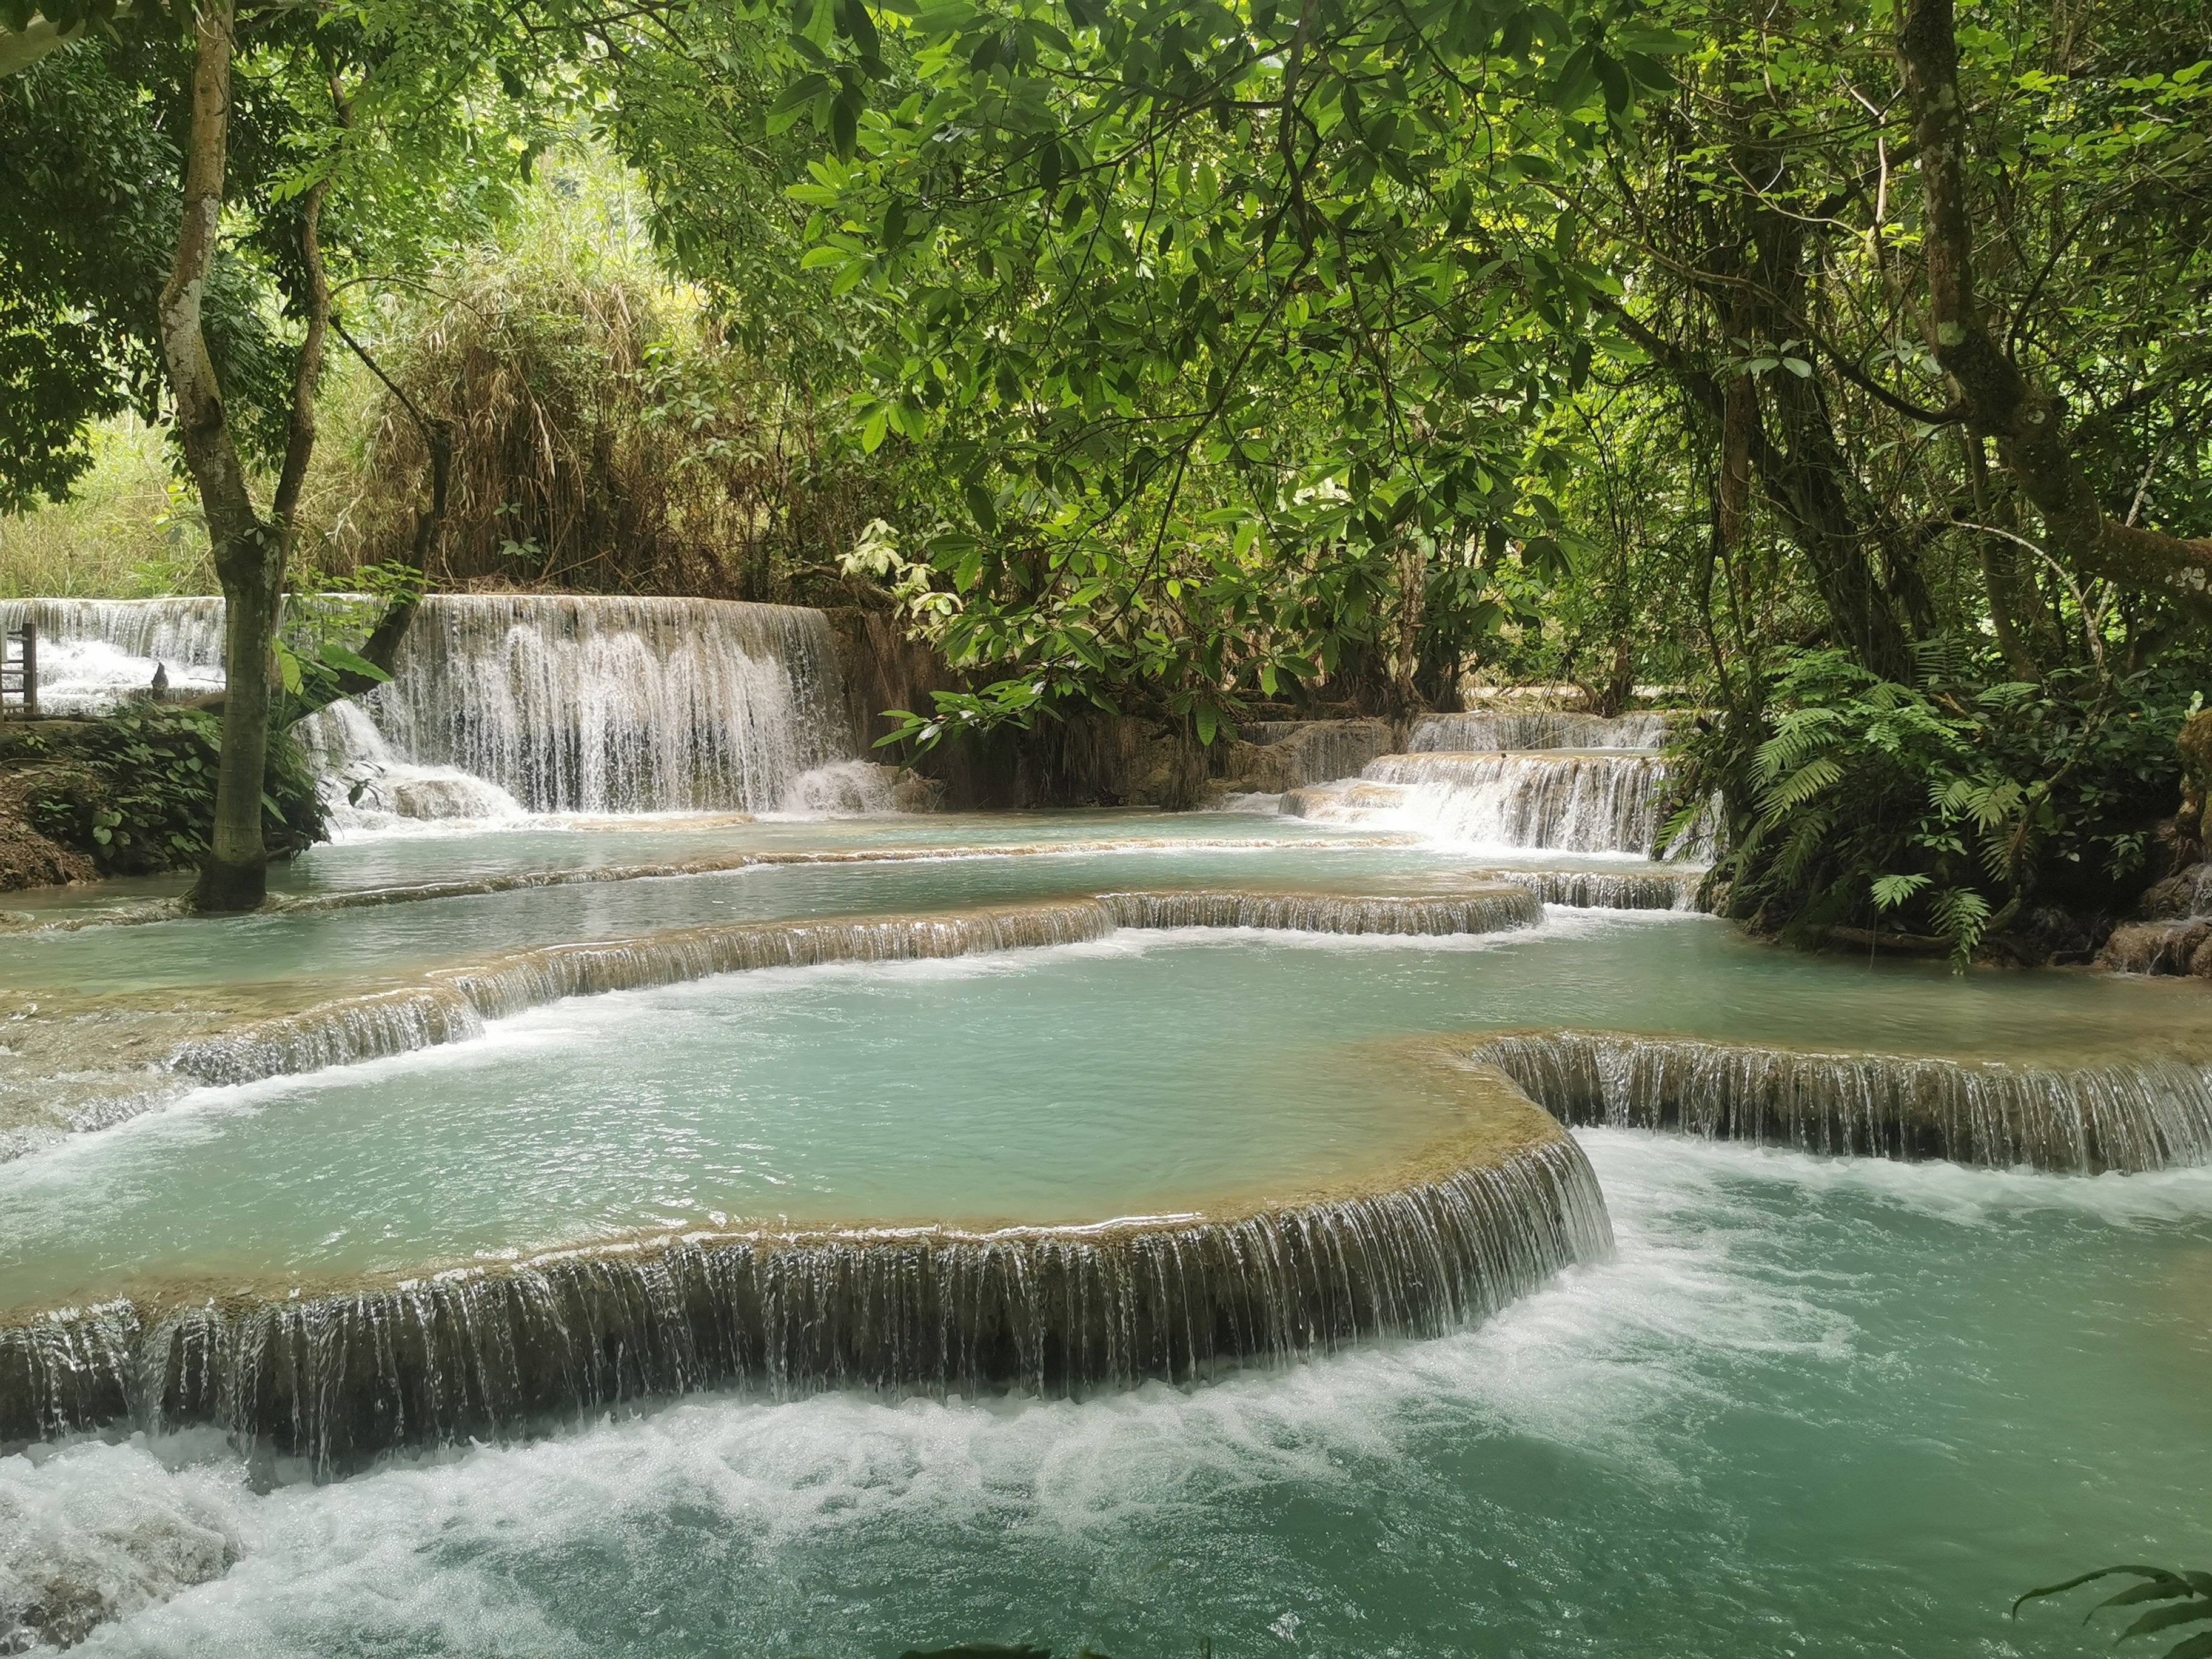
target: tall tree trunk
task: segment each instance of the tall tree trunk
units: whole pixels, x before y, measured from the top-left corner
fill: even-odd
[[[1983,312],[1976,289],[1972,210],[1966,168],[1969,125],[1958,82],[1959,57],[1954,0],[1909,0],[1899,44],[1905,90],[1912,113],[1926,220],[1923,243],[1931,327],[1938,361],[1962,391],[1969,428],[1995,438],[2001,459],[2043,520],[2047,550],[2082,572],[2170,599],[2193,617],[2212,620],[2212,538],[2178,537],[2138,528],[2109,514],[2080,462],[2065,400],[2029,375],[1999,342]]]
[[[208,0],[198,15],[182,216],[173,270],[158,302],[161,347],[177,412],[176,430],[202,501],[226,609],[224,704],[215,819],[208,855],[191,897],[195,908],[220,911],[251,909],[265,898],[267,853],[262,830],[272,665],[292,526],[314,437],[313,392],[320,371],[329,303],[319,242],[319,216],[325,186],[319,182],[303,200],[301,243],[306,283],[307,331],[296,374],[286,452],[270,520],[256,511],[204,330],[203,306],[218,247],[227,169],[227,142],[235,40],[234,0]]]
[[[2012,526],[1998,520],[1998,502],[1990,489],[1981,435],[1961,429],[1960,434],[1976,520],[1985,527],[1977,538],[1995,641],[2014,679],[2028,682],[2040,681],[2043,671],[2039,637],[2041,605],[2033,569],[2025,563],[2027,550],[2003,532]]]

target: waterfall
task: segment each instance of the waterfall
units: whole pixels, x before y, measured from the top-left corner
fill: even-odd
[[[1426,717],[1416,724],[1407,746],[1411,752],[1571,750],[1651,750],[1663,744],[1684,716],[1675,712],[1644,712],[1610,719],[1543,708],[1509,712],[1446,714]]]
[[[714,600],[539,595],[434,595],[422,601],[394,663],[394,682],[303,723],[301,735],[370,812],[400,817],[510,817],[519,811],[617,812],[703,809],[771,811],[824,797],[855,811],[880,805],[882,791],[859,777],[809,781],[815,769],[854,760],[854,744],[830,627],[819,611]],[[40,625],[45,701],[58,711],[96,712],[149,684],[160,660],[177,687],[221,688],[222,601],[194,598],[131,601],[35,600],[0,603],[0,622]]]
[[[2062,1067],[1866,1053],[1825,1053],[1621,1034],[1550,1031],[1487,1036],[1474,1045],[1473,1058],[1500,1068],[1564,1122],[1669,1130],[1813,1152],[2086,1173],[2147,1170],[2212,1159],[2212,1066],[2162,1057]]]
[[[40,633],[40,690],[42,710],[52,715],[106,713],[131,695],[149,689],[158,665],[166,669],[173,690],[218,691],[222,685],[223,603],[219,598],[185,598],[137,600],[33,599],[0,601],[0,634],[34,623]]]
[[[295,1013],[254,1020],[179,1044],[166,1060],[167,1069],[213,1084],[235,1084],[405,1053],[481,1036],[483,1024],[568,997],[640,989],[763,968],[931,959],[1092,942],[1121,927],[1247,927],[1359,934],[1480,933],[1535,925],[1541,911],[1533,896],[1515,889],[1443,898],[1234,893],[1132,893],[907,916],[733,923],[663,932],[631,939],[544,946],[507,954],[479,964],[431,970],[424,984],[337,999]]]
[[[95,1428],[221,1425],[246,1446],[304,1458],[327,1477],[390,1448],[509,1437],[647,1397],[746,1384],[783,1395],[852,1386],[966,1393],[1006,1386],[1071,1395],[1153,1378],[1196,1382],[1241,1364],[1286,1364],[1370,1336],[1427,1337],[1482,1320],[1571,1266],[1610,1256],[1612,1232],[1594,1176],[1576,1144],[1498,1084],[1515,1107],[1502,1126],[1493,1113],[1459,1143],[1371,1185],[1216,1218],[1194,1216],[998,1231],[836,1230],[659,1237],[343,1290],[129,1302],[58,1311],[0,1329],[0,1447]]]
[[[830,625],[818,611],[711,600],[520,596],[434,596],[424,601],[393,664],[393,680],[360,700],[392,751],[416,764],[450,768],[496,785],[530,810],[623,812],[708,808],[775,811],[810,769],[853,757],[853,743]]]
[[[1662,856],[1707,863],[1716,852],[1717,811],[1709,811],[1664,849],[1657,848],[1676,771],[1675,763],[1657,754],[1555,751],[1482,754],[1434,751],[1382,757],[1365,767],[1358,783],[1333,789],[1303,790],[1285,796],[1284,811],[1326,821],[1415,823],[1439,839],[1525,848]]]
[[[1206,891],[1108,894],[1102,896],[1118,926],[1136,928],[1231,927],[1352,934],[1429,936],[1486,933],[1536,925],[1541,920],[1540,902],[1522,888],[1505,888],[1450,896],[1400,896]]]

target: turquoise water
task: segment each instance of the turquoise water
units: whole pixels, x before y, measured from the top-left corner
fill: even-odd
[[[1158,1387],[1093,1402],[696,1399],[534,1445],[407,1462],[336,1485],[249,1492],[236,1461],[209,1438],[96,1445],[0,1461],[0,1488],[47,1553],[110,1574],[174,1557],[179,1536],[216,1540],[240,1558],[222,1576],[95,1634],[94,1655],[879,1656],[962,1638],[1029,1639],[1125,1656],[1224,1654],[2085,1656],[2104,1642],[2059,1609],[2003,1618],[2018,1590],[2109,1559],[2212,1559],[2203,1480],[2212,1444],[2206,1267],[2212,1263],[2212,1177],[2203,1172],[2084,1180],[1816,1160],[1603,1131],[1586,1135],[1622,1244],[1617,1264],[1578,1272],[1474,1332],[1186,1391]]]
[[[984,1638],[1132,1656],[1218,1655],[2047,1656],[2103,1650],[2063,1610],[2002,1617],[2021,1589],[2112,1559],[2212,1563],[2212,1170],[2087,1178],[1850,1162],[1597,1130],[1583,1133],[1620,1242],[1617,1262],[1574,1271],[1477,1330],[1182,1389],[1155,1386],[1088,1401],[709,1395],[615,1415],[526,1444],[404,1456],[329,1486],[239,1455],[211,1433],[51,1445],[0,1459],[0,1613],[30,1584],[89,1587],[118,1613],[82,1650],[94,1655],[844,1656]],[[223,1284],[415,1266],[721,1218],[1071,1219],[1164,1210],[1375,1164],[1451,1120],[1401,1046],[1418,1033],[1561,1025],[2064,1061],[2200,1045],[2212,1030],[2204,987],[1805,957],[1752,944],[1710,918],[1555,911],[1534,932],[1444,941],[1170,933],[952,962],[763,972],[551,1005],[450,1048],[191,1097],[167,1110],[0,1166],[0,1301],[18,1304],[180,1275]],[[764,870],[5,940],[0,984],[84,991],[358,985],[501,948],[725,920],[911,909],[1129,886],[1238,885],[1447,891],[1498,858],[1384,848],[1198,849]],[[1297,832],[1279,820],[1073,814],[979,824],[928,819],[436,834],[320,850],[287,875],[317,892],[761,848]]]
[[[586,870],[750,851],[989,847],[1115,840],[1341,841],[1358,839],[1363,832],[1266,814],[1091,809],[1061,811],[875,815],[842,818],[748,820],[726,815],[670,813],[625,818],[538,817],[497,828],[465,821],[426,823],[412,832],[373,834],[320,844],[270,867],[271,892],[298,896],[498,876],[525,871]],[[187,873],[9,893],[4,908],[41,916],[62,916],[181,894],[191,883]]]
[[[0,1168],[0,1279],[16,1305],[89,1296],[125,1276],[264,1283],[270,1274],[404,1269],[663,1227],[719,1227],[738,1220],[1053,1223],[1196,1208],[1221,1195],[1310,1184],[1400,1156],[1439,1129],[1437,1103],[1390,1040],[1407,1035],[1566,1023],[1765,1042],[2072,1056],[2126,1052],[2129,1032],[2169,1041],[2206,1026],[2201,988],[2081,975],[1949,976],[1938,969],[1867,966],[1757,947],[1712,919],[1554,911],[1541,930],[1437,941],[1231,933],[1126,933],[1097,944],[938,962],[763,971],[559,1003],[495,1024],[486,1039],[298,1078],[204,1091],[122,1128]]]
[[[259,914],[221,920],[191,919],[15,936],[0,947],[0,985],[30,992],[62,988],[94,994],[313,981],[325,995],[367,977],[411,976],[429,967],[501,951],[717,922],[938,909],[1123,889],[1253,885],[1367,892],[1464,891],[1468,872],[1498,861],[1445,860],[1412,848],[1156,848],[874,863],[756,866],[715,873],[584,883],[331,911]]]

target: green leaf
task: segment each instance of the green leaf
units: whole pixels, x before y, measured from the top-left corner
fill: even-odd
[[[1923,872],[1887,875],[1876,878],[1871,884],[1873,896],[1878,908],[1884,911],[1895,909],[1929,884],[1930,878]]]
[[[995,534],[1000,526],[995,501],[992,492],[981,483],[971,482],[964,486],[963,495],[972,517],[979,527],[987,535]]]
[[[2142,1615],[2124,1630],[2114,1640],[2120,1641],[2190,1623],[2212,1620],[2212,1601],[2194,1598],[2175,1606],[2154,1609]]]
[[[388,683],[392,677],[388,672],[350,649],[335,641],[326,641],[319,648],[319,655],[325,665],[343,674],[349,674],[379,684]]]

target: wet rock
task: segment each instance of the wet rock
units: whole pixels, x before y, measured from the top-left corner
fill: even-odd
[[[2113,971],[2143,974],[2185,975],[2194,971],[2194,963],[2208,940],[2212,940],[2212,919],[2190,917],[2180,921],[2159,921],[2129,923],[2113,930],[2099,959],[2101,965]]]
[[[947,787],[943,781],[908,771],[901,773],[893,788],[893,810],[903,813],[936,812],[944,810]]]

